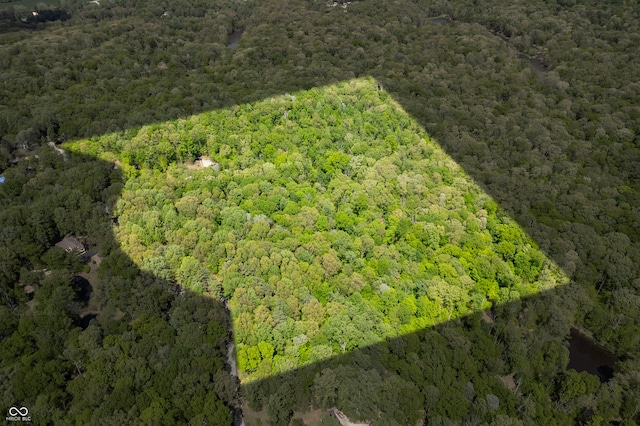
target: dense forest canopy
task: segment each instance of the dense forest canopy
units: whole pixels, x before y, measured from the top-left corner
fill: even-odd
[[[539,1],[506,4],[497,1],[415,2],[359,1],[335,8],[322,1],[233,2],[100,0],[100,4],[62,1],[58,10],[70,13],[70,19],[22,25],[32,10],[16,7],[0,21],[0,140],[0,188],[3,406],[28,405],[36,422],[157,422],[171,424],[205,420],[228,424],[239,403],[234,379],[224,365],[230,339],[228,314],[217,298],[222,290],[236,314],[238,362],[247,375],[257,378],[242,389],[253,410],[265,409],[272,424],[285,424],[310,408],[337,406],[353,419],[406,424],[425,417],[429,423],[512,424],[633,424],[639,420],[640,175],[639,11],[635,2]],[[382,107],[387,92],[436,140],[453,162],[425,163],[440,151],[412,121],[385,110],[348,110],[352,124],[331,98],[304,106],[307,113],[282,119],[292,101],[283,95],[365,76],[374,76]],[[618,356],[612,380],[601,384],[587,373],[567,369],[566,339],[572,326],[583,330]],[[256,123],[240,122],[224,144],[205,128],[221,113],[252,116],[253,101],[273,98],[284,108]],[[112,133],[82,147],[111,161],[119,159],[126,183],[110,163],[73,154],[66,161],[44,144]],[[526,290],[560,274],[555,262],[572,283],[538,295],[496,305],[484,319],[473,311]],[[86,266],[53,245],[68,234],[82,236],[103,260]],[[221,170],[191,170],[183,166],[202,153],[211,154]],[[84,307],[76,274],[92,276],[93,296]],[[363,314],[374,320],[331,330],[331,323]],[[316,277],[319,285],[305,295],[298,270]],[[291,143],[280,126],[298,137],[292,154],[278,152],[279,144]],[[227,49],[228,34],[243,28],[241,44]],[[452,193],[429,187],[411,198],[409,192],[437,181]],[[477,250],[490,250],[483,276],[476,271],[483,258]],[[418,214],[426,202],[449,210]],[[309,338],[314,320],[326,342]],[[288,280],[272,284],[276,266]],[[273,247],[293,256],[270,259]],[[197,124],[188,115],[212,110]],[[362,349],[376,335],[387,340]],[[248,128],[257,136],[233,139]],[[460,318],[415,331],[458,314]],[[350,161],[359,156],[362,176]],[[189,332],[202,346],[189,347]],[[243,238],[252,244],[231,250]],[[117,222],[115,240],[108,216]],[[366,185],[375,172],[380,183]],[[265,337],[270,326],[283,328]]]
[[[118,161],[128,178],[115,212],[118,217],[117,239],[125,252],[141,269],[176,282],[197,293],[222,291],[232,309],[240,370],[252,377],[263,377],[378,342],[384,338],[412,332],[569,282],[524,233],[462,171],[370,78],[285,96],[142,128],[131,138],[124,132],[64,145]],[[214,159],[210,167],[196,171],[175,161],[190,163],[203,155]]]
[[[111,164],[94,158],[67,154],[66,159],[48,147],[43,147],[30,159],[25,159],[7,172],[7,182],[0,187],[1,209],[0,279],[3,304],[0,310],[2,328],[0,349],[3,407],[27,407],[33,424],[122,424],[155,420],[169,425],[208,419],[212,424],[230,424],[236,399],[236,385],[225,369],[226,345],[230,338],[228,319],[222,303],[189,294],[177,295],[175,284],[139,271],[118,247],[112,236],[111,223],[104,210],[110,210],[121,189],[121,175]],[[92,260],[88,264],[74,252],[69,253],[54,245],[68,234],[84,237]]]

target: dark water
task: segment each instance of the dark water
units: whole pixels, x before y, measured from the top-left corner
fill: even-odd
[[[227,43],[228,47],[228,48],[233,49],[238,45],[242,37],[244,30],[234,30],[228,37]]]
[[[572,330],[570,336],[569,343],[570,359],[567,369],[574,369],[579,372],[585,371],[598,376],[603,383],[609,381],[613,376],[613,368],[617,358],[611,353],[605,349],[597,345],[592,341],[576,331]]]
[[[81,318],[81,326],[83,330],[87,328],[88,327],[91,320],[97,317],[97,314],[88,314]]]
[[[439,17],[435,18],[431,18],[430,21],[435,24],[446,24],[450,22],[448,18],[442,17]]]
[[[519,53],[518,56],[519,58],[528,60],[529,63],[534,70],[538,73],[544,73],[546,70],[546,66],[540,61],[534,58],[526,56],[526,55]]]
[[[86,303],[89,301],[93,289],[91,285],[88,280],[80,276],[73,276],[73,283],[76,290],[76,294],[80,300]]]

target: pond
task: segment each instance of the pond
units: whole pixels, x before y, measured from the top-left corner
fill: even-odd
[[[601,382],[608,382],[613,376],[613,368],[617,358],[607,350],[574,329],[572,329],[568,343],[569,343],[570,359],[567,369],[574,369],[579,372],[584,371],[598,376]]]
[[[88,303],[93,289],[90,283],[86,278],[77,275],[73,277],[73,283],[76,290],[76,294],[81,301]]]
[[[239,43],[242,37],[244,30],[234,30],[228,37],[227,43],[227,47],[230,49],[234,49]]]

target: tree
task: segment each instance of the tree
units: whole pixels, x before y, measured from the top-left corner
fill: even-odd
[[[313,384],[313,394],[317,405],[321,407],[326,408],[334,406],[336,402],[338,385],[338,378],[333,370],[329,369],[325,369],[315,377]]]
[[[200,264],[198,260],[191,256],[186,256],[181,260],[180,267],[176,274],[179,283],[188,289],[197,293],[202,293],[207,287],[208,274],[204,268]]]
[[[208,392],[205,398],[204,405],[202,411],[207,417],[212,424],[231,424],[232,420],[232,415],[229,409],[219,398],[215,392]]]
[[[332,276],[338,273],[342,267],[342,263],[338,260],[334,254],[330,253],[326,253],[320,258],[325,274],[325,280]]]

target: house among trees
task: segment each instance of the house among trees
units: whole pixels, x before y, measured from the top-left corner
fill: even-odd
[[[66,236],[59,242],[54,245],[63,249],[70,254],[72,251],[76,251],[79,254],[85,254],[86,250],[83,244],[78,241],[75,237],[71,236]]]
[[[204,156],[196,158],[196,159],[194,163],[190,168],[200,169],[201,168],[211,168],[217,171],[221,170],[220,169],[220,165],[216,162],[211,159],[211,158]]]
[[[220,166],[219,164],[208,157],[204,156],[203,155],[200,159],[200,163],[203,168],[212,168],[216,171],[220,171]]]

